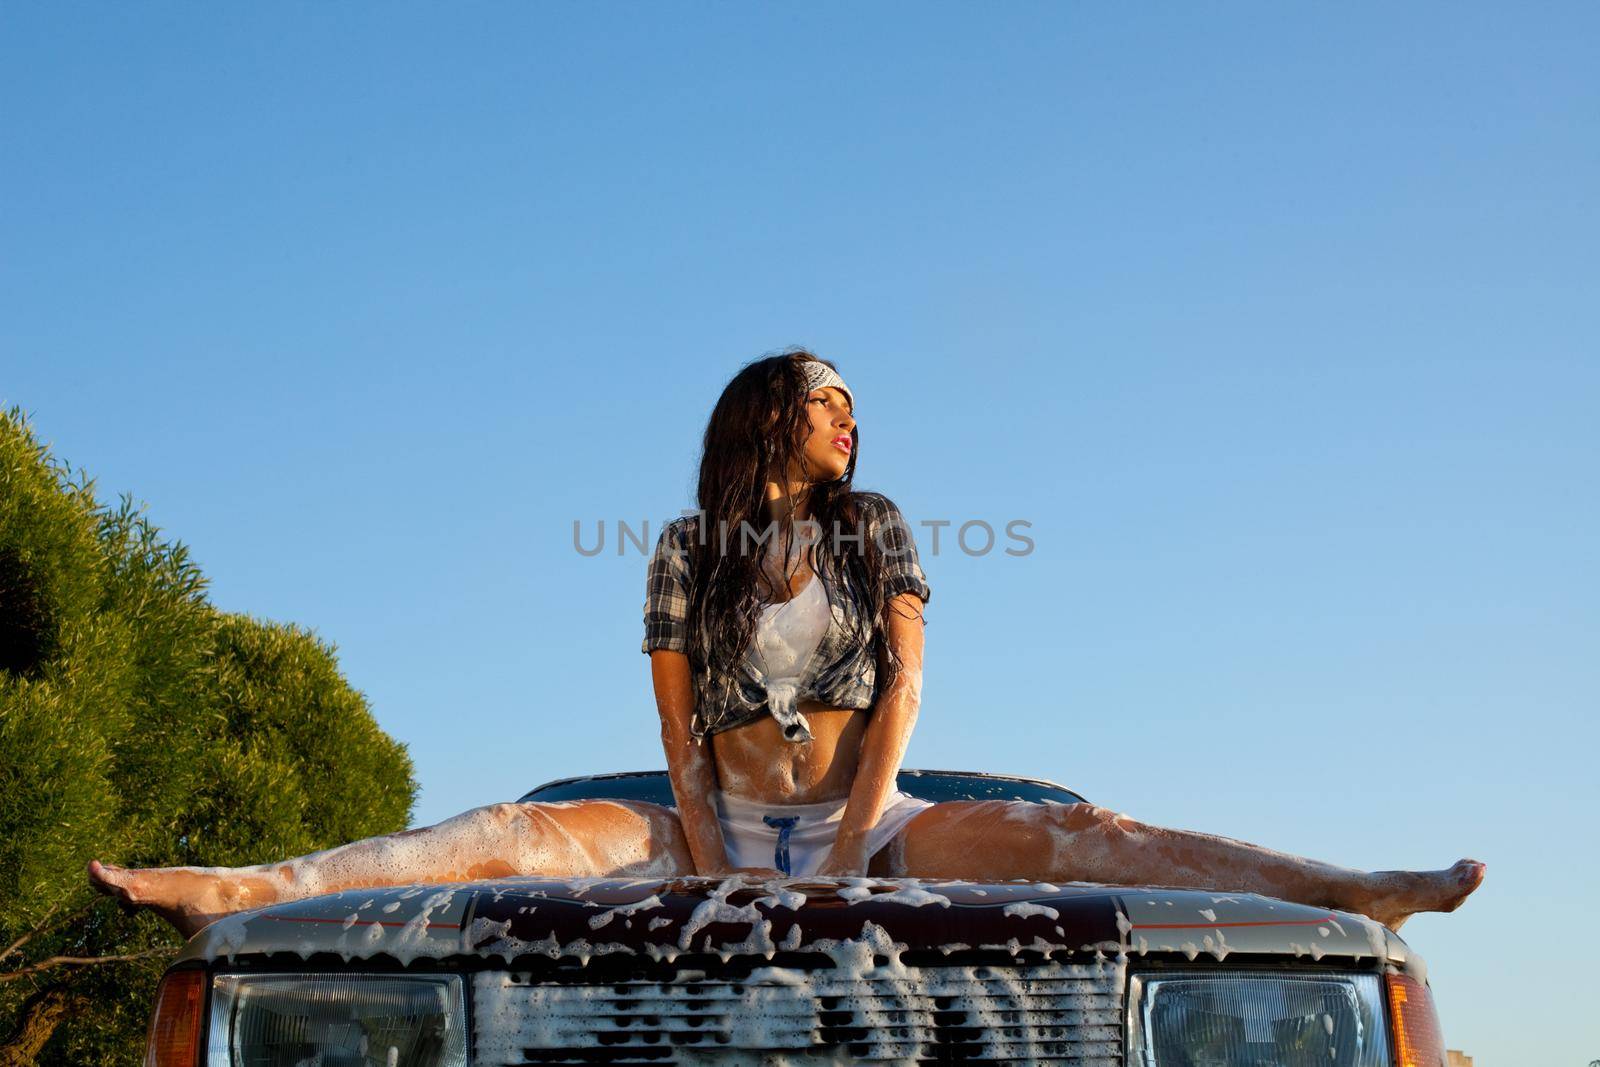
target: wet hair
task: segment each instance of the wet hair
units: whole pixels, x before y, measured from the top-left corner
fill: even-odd
[[[725,693],[736,683],[733,669],[747,652],[760,614],[758,587],[764,544],[740,532],[764,533],[766,527],[765,488],[770,471],[805,470],[804,443],[811,432],[803,363],[814,360],[833,368],[834,364],[800,347],[747,363],[727,384],[712,411],[705,432],[697,487],[700,527],[688,550],[692,561],[688,611],[690,664],[706,693]],[[887,675],[878,679],[879,691],[891,684],[901,665],[884,638],[888,603],[882,598],[884,559],[873,537],[832,536],[835,527],[848,536],[863,530],[863,497],[851,488],[859,454],[859,431],[853,427],[849,461],[842,478],[810,485],[809,517],[819,524],[820,537],[813,549],[814,570],[830,583],[851,582],[868,593],[861,600],[871,605],[871,614],[856,625],[867,630],[888,665]],[[790,523],[782,523],[787,540],[795,535]]]

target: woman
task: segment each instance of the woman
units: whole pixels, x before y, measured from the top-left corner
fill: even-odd
[[[1444,871],[1362,873],[1224,838],[1146,825],[1097,806],[985,801],[927,804],[896,791],[896,776],[920,702],[924,607],[931,595],[904,519],[888,497],[851,489],[860,442],[852,394],[831,364],[805,351],[795,351],[749,363],[725,388],[706,429],[698,489],[700,511],[667,524],[648,567],[645,638],[676,809],[635,802],[597,801],[490,805],[422,829],[360,841],[300,858],[255,867],[127,869],[91,862],[92,884],[135,907],[151,907],[188,934],[233,911],[349,888],[520,875],[651,877],[732,873],[1104,882],[1246,891],[1366,914],[1395,929],[1416,911],[1453,911],[1482,881],[1484,865],[1467,859]]]

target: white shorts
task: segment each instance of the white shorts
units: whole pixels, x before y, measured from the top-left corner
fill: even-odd
[[[729,859],[735,867],[772,867],[796,877],[813,875],[830,853],[847,803],[846,799],[809,804],[770,805],[731,796],[719,790],[714,797]],[[890,795],[881,818],[868,834],[866,853],[869,859],[918,814],[934,805],[898,790]]]

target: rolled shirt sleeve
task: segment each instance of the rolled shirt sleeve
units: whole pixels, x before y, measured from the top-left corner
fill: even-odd
[[[643,654],[658,649],[688,652],[689,570],[687,553],[686,520],[679,519],[666,523],[647,567],[647,591],[644,607],[644,637],[641,647]]]
[[[886,496],[874,493],[868,496],[865,520],[866,534],[879,549],[883,563],[883,598],[885,603],[902,592],[913,592],[926,604],[931,596],[931,591],[921,566],[910,526],[897,506]]]

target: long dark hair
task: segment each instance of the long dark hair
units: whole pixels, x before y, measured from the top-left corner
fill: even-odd
[[[734,684],[734,669],[748,650],[761,608],[757,590],[763,550],[752,538],[741,537],[742,525],[758,533],[766,528],[765,487],[770,471],[804,470],[803,445],[811,429],[804,402],[809,395],[802,367],[806,361],[834,364],[798,347],[747,363],[725,387],[713,410],[705,432],[698,482],[699,530],[689,550],[692,563],[689,602],[689,660],[704,693],[723,692]],[[829,583],[850,582],[866,593],[862,600],[871,605],[871,616],[857,621],[857,640],[868,630],[888,663],[888,677],[878,679],[880,690],[892,682],[901,665],[884,638],[887,603],[883,601],[883,557],[873,537],[832,537],[834,529],[853,535],[863,530],[862,500],[851,486],[859,455],[859,430],[853,427],[849,463],[841,479],[810,485],[808,510],[823,534],[813,549],[814,571]]]

